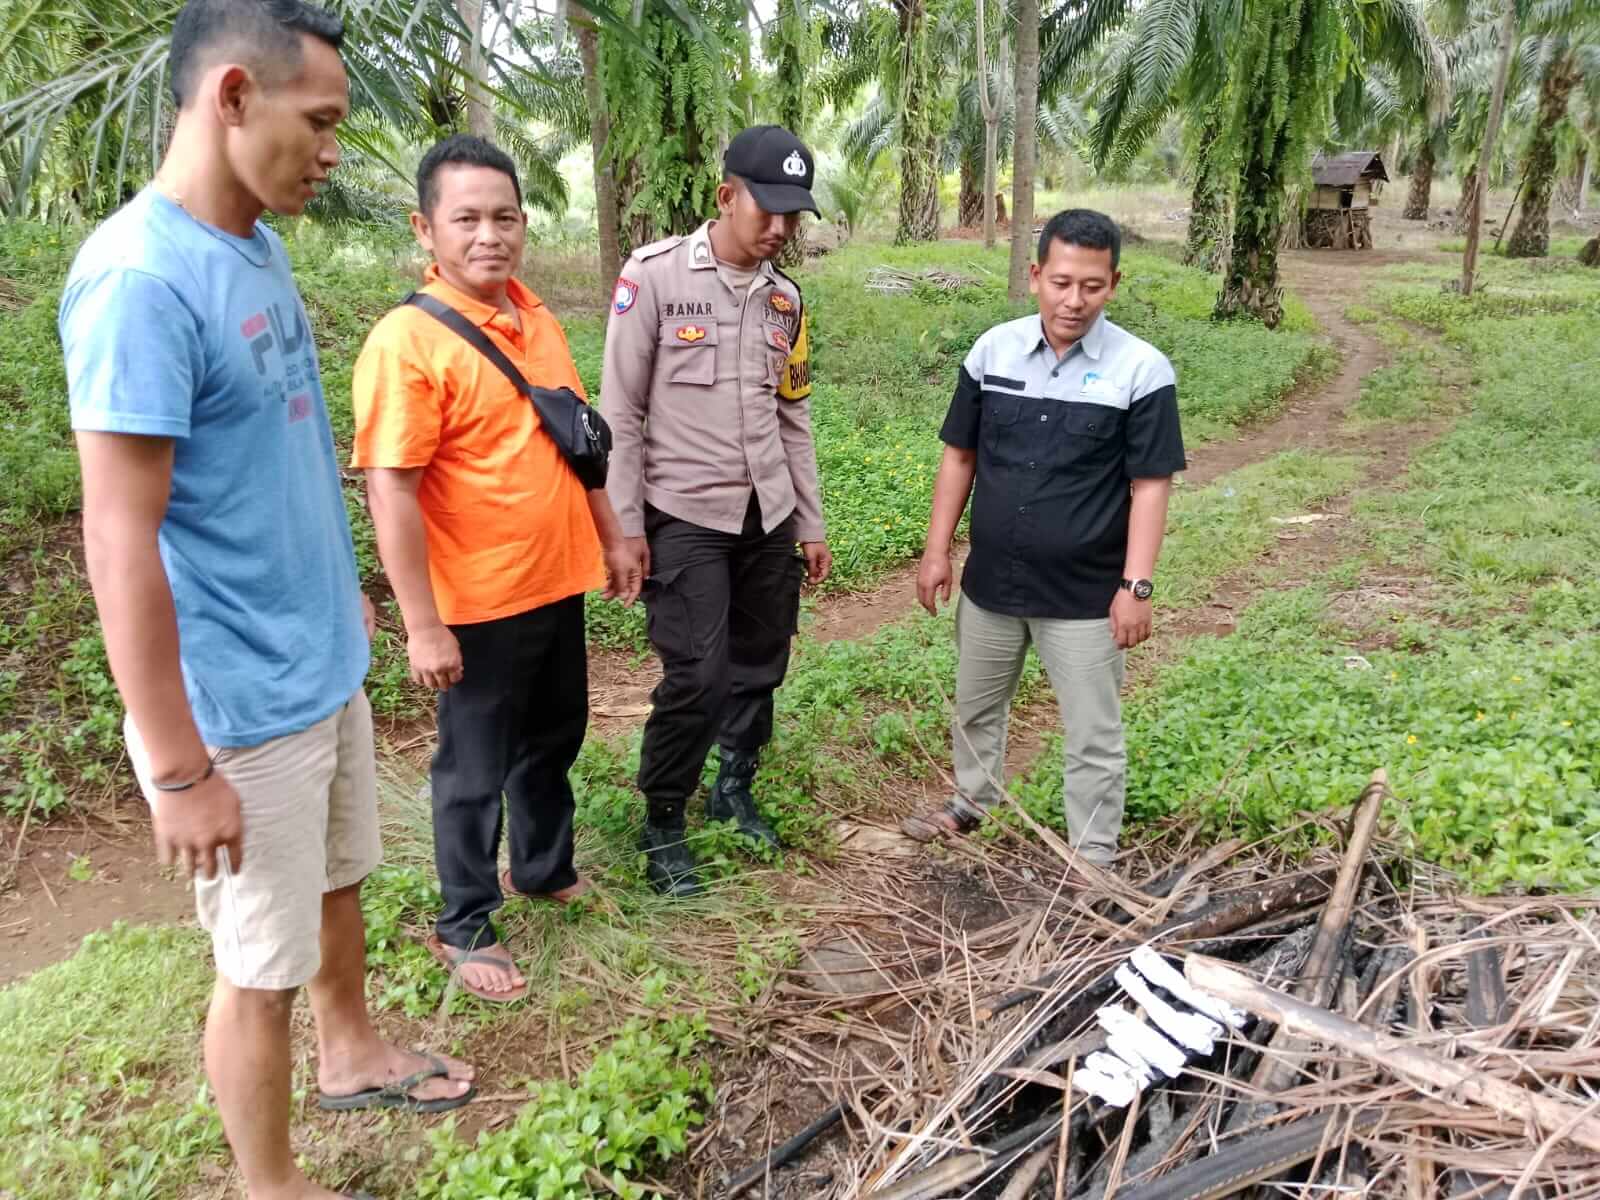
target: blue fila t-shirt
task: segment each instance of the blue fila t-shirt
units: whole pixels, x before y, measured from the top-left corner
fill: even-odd
[[[248,746],[305,729],[342,708],[360,687],[369,663],[355,559],[308,318],[293,281],[282,241],[259,223],[247,240],[202,223],[153,189],[147,189],[103,224],[79,250],[61,302],[59,324],[67,365],[72,423],[76,430],[173,438],[175,451],[171,492],[158,543],[177,612],[182,669],[191,708],[204,741],[217,746]]]

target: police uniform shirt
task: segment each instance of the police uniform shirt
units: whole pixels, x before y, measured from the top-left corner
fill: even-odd
[[[771,532],[793,514],[797,541],[824,540],[816,455],[809,422],[809,347],[805,313],[798,285],[767,261],[745,274],[719,265],[710,247],[710,222],[688,237],[672,237],[641,248],[630,257],[616,286],[606,337],[600,408],[613,429],[614,441],[607,489],[625,536],[643,536],[645,504],[704,528],[737,535],[742,529],[752,493],[758,502],[764,531]]]
[[[940,435],[948,446],[977,451],[970,526],[971,548],[962,579],[963,592],[983,609],[1008,615],[1065,619],[1106,617],[1123,575],[1133,479],[1169,476],[1185,467],[1173,370],[1165,355],[1102,316],[1059,360],[1046,339],[1040,316],[1034,315],[994,327],[980,337],[960,369],[958,384]]]

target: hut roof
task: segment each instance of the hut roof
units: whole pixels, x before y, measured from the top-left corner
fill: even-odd
[[[1363,179],[1388,181],[1389,179],[1378,152],[1370,150],[1356,150],[1329,157],[1318,156],[1312,163],[1313,183],[1318,186],[1349,187]]]

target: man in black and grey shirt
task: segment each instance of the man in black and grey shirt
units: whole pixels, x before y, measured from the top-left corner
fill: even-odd
[[[1173,370],[1165,355],[1102,315],[1119,282],[1120,233],[1111,218],[1086,209],[1060,212],[1044,226],[1030,282],[1040,313],[992,328],[979,339],[964,363],[940,437],[946,443],[917,585],[919,602],[931,612],[952,593],[951,540],[971,497],[971,543],[956,620],[959,660],[953,747],[957,793],[947,805],[905,821],[904,832],[923,841],[972,829],[1000,795],[1009,711],[1030,642],[1035,646],[1054,686],[1065,727],[1065,808],[1072,845],[1089,860],[1104,866],[1113,859],[1123,818],[1126,757],[1120,707],[1125,652],[1150,636],[1152,581],[1166,518],[1172,475],[1185,466]]]

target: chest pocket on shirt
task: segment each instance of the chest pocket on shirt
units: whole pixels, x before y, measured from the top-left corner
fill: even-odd
[[[718,341],[718,328],[714,318],[698,319],[676,319],[663,324],[661,332],[661,347],[668,383],[709,386],[716,382],[716,348]]]
[[[1031,429],[1021,419],[1025,405],[1023,399],[1003,396],[992,399],[986,396],[980,418],[982,436],[991,455],[1002,464],[1022,456],[1025,442],[1031,435],[1037,437],[1039,430]]]
[[[1062,429],[1066,440],[1065,449],[1066,457],[1074,461],[1121,453],[1126,415],[1122,410],[1096,404],[1067,405],[1061,415]]]

